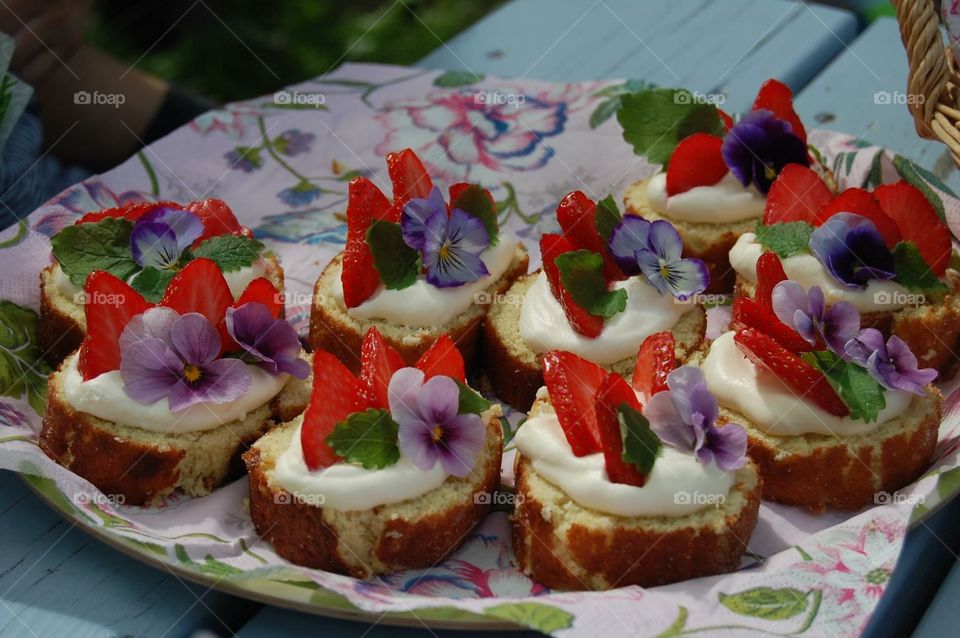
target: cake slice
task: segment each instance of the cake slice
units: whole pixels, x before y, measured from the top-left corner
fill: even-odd
[[[373,327],[366,335],[359,379],[331,354],[320,350],[314,353],[314,390],[307,412],[264,436],[243,456],[250,473],[250,512],[256,528],[279,555],[296,564],[365,579],[398,570],[433,567],[458,548],[486,514],[499,480],[502,446],[499,406],[487,403],[464,384],[464,361],[448,336],[441,336],[413,367],[406,367],[401,357]],[[426,405],[433,405],[433,417],[418,423]]]

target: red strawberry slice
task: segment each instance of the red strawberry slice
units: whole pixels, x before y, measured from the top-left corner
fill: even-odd
[[[234,299],[220,269],[212,260],[205,258],[196,258],[190,262],[171,279],[159,305],[171,308],[181,314],[196,312],[202,314],[215,326],[219,325],[225,314],[227,308],[233,305]]]
[[[204,227],[203,235],[193,244],[196,245],[212,237],[231,234],[252,237],[252,231],[239,223],[232,210],[222,199],[211,198],[192,202],[186,205],[186,209],[195,214],[201,219]]]
[[[251,281],[244,290],[236,301],[232,305],[232,307],[238,308],[244,304],[254,302],[263,304],[268,308],[274,318],[279,318],[283,316],[284,312],[284,305],[282,297],[272,282],[268,279],[264,277],[259,277]]]
[[[604,275],[609,280],[621,280],[625,278],[598,232],[596,225],[596,204],[581,191],[573,191],[562,199],[557,208],[557,217],[565,238],[577,249],[585,249],[600,254],[604,261]]]
[[[393,204],[387,219],[394,222],[399,221],[405,204],[412,198],[426,198],[432,189],[433,183],[421,161],[412,149],[407,148],[397,153],[389,153],[386,158],[388,171],[393,187]]]
[[[704,133],[695,133],[681,140],[671,156],[666,173],[666,193],[670,196],[685,192],[697,186],[707,186],[716,184],[726,175],[729,170],[721,154],[722,138]]]
[[[951,231],[939,217],[929,201],[920,190],[903,180],[892,184],[885,184],[876,188],[873,192],[882,210],[896,223],[903,239],[914,243],[934,274],[940,276],[944,274],[949,263],[952,246]]]
[[[596,415],[599,434],[607,476],[611,482],[643,487],[647,477],[633,465],[623,460],[623,438],[617,413],[618,408],[625,403],[638,411],[642,408],[633,389],[619,374],[611,373],[603,382],[598,391],[596,401]]]
[[[120,206],[87,213],[74,223],[77,224],[100,221],[108,217],[117,218],[122,218],[133,221],[159,207],[168,207],[178,209],[182,209],[181,205],[174,202],[164,201],[159,202],[136,202],[125,204]]]
[[[402,357],[382,336],[376,327],[370,327],[364,338],[361,349],[361,369],[359,380],[362,388],[361,392],[366,401],[373,407],[389,409],[388,396],[388,388],[390,380],[395,372],[406,365]]]
[[[736,297],[733,304],[731,315],[731,327],[735,330],[740,330],[746,328],[752,328],[772,338],[781,345],[792,352],[797,353],[810,351],[815,348],[792,328],[781,321],[771,309],[763,305],[759,301],[744,297]]]
[[[766,225],[782,222],[805,221],[812,224],[821,209],[832,201],[833,196],[829,188],[816,172],[800,164],[787,164],[769,189],[762,223]]]
[[[351,414],[367,407],[361,397],[361,383],[335,356],[325,351],[317,350],[313,356],[313,387],[310,402],[304,414],[300,435],[304,459],[308,468],[315,471],[336,463],[340,459],[327,443],[327,438],[337,424],[345,419]]]
[[[892,248],[901,238],[900,230],[897,225],[881,208],[877,200],[872,193],[860,188],[847,188],[819,211],[815,223],[819,227],[835,214],[842,212],[852,213],[863,216],[873,222],[884,239],[888,248]]]
[[[119,338],[130,319],[152,307],[142,296],[124,281],[105,271],[95,271],[87,277],[84,287],[85,299],[84,310],[88,331],[80,347],[78,367],[83,379],[89,380],[109,371],[119,369],[121,355],[119,345]]]
[[[778,255],[774,252],[769,250],[762,253],[756,264],[757,280],[755,299],[768,310],[773,311],[772,295],[774,287],[780,282],[788,279]]]
[[[662,331],[648,336],[642,344],[638,352],[636,365],[632,379],[632,385],[635,390],[643,395],[643,401],[648,401],[654,394],[667,389],[667,377],[677,366],[674,335],[669,331]]]
[[[374,219],[382,219],[388,214],[390,203],[379,188],[367,177],[357,177],[351,181],[348,188],[347,223],[347,237],[342,263],[341,279],[345,304],[349,309],[358,306],[375,293],[380,285],[380,279],[375,268],[372,254],[366,242],[366,233]]]
[[[717,111],[726,131],[729,131],[734,125],[733,118],[727,113],[721,109],[717,108]]]
[[[799,117],[793,107],[793,94],[789,87],[777,80],[770,78],[762,85],[755,99],[752,110],[763,109],[771,111],[775,116],[788,122],[791,126],[793,133],[805,143],[807,139],[806,131]]]
[[[545,234],[541,237],[540,244],[544,272],[547,276],[552,293],[561,305],[571,326],[575,331],[589,338],[597,338],[603,330],[603,318],[592,315],[574,301],[572,296],[563,286],[559,269],[555,263],[556,258],[561,254],[575,250],[574,246],[563,236],[554,234]]]
[[[742,352],[755,364],[775,375],[797,394],[798,399],[811,401],[830,414],[841,417],[849,415],[849,410],[845,404],[821,372],[779,344],[771,337],[753,328],[748,328],[736,333],[734,337],[735,342]]]
[[[462,355],[449,335],[444,334],[439,337],[417,361],[415,367],[424,372],[425,381],[435,376],[446,376],[465,383],[465,363]]]
[[[595,404],[597,392],[607,376],[607,372],[600,366],[571,353],[563,351],[550,351],[544,355],[543,362],[545,384],[562,429],[575,456],[583,456],[601,451]]]

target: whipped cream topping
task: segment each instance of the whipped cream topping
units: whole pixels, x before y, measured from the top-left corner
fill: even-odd
[[[222,272],[233,297],[237,300],[248,284],[256,278],[264,276],[266,272],[265,260],[259,259],[248,266],[234,271]],[[56,264],[53,271],[54,283],[58,291],[64,296],[72,299],[76,294],[80,293],[82,289],[74,284],[62,269],[60,265]]]
[[[625,310],[606,320],[600,336],[592,339],[578,333],[571,327],[560,302],[552,295],[546,275],[542,271],[530,287],[522,303],[519,325],[520,338],[535,352],[541,353],[556,349],[568,351],[599,364],[611,364],[635,355],[645,338],[651,334],[672,328],[684,313],[695,307],[692,303],[677,301],[672,295],[660,293],[641,276],[635,276],[623,281],[614,282],[612,288],[626,290],[628,296]]]
[[[799,398],[796,393],[770,372],[760,369],[744,355],[736,345],[733,332],[726,332],[715,340],[701,366],[709,389],[717,398],[721,405],[741,413],[763,431],[775,436],[793,436],[807,434],[815,434],[845,436],[869,432],[904,413],[911,403],[913,395],[905,391],[889,390],[885,393],[886,405],[879,413],[875,423],[832,415],[810,402]]]
[[[396,464],[380,469],[367,469],[353,463],[338,463],[316,471],[309,470],[303,456],[300,432],[303,415],[296,419],[297,425],[289,446],[279,457],[273,470],[274,479],[296,499],[320,507],[327,507],[342,511],[361,511],[418,497],[442,485],[448,476],[440,463],[426,471],[416,468],[409,459],[402,455]]]
[[[823,290],[826,302],[832,304],[842,300],[850,302],[859,312],[890,311],[901,309],[915,297],[904,287],[893,281],[870,280],[864,288],[847,287],[835,279],[826,268],[813,254],[804,252],[780,260],[789,279],[796,281],[808,289],[813,286],[818,286]],[[749,281],[755,283],[757,279],[756,264],[764,249],[757,241],[753,231],[741,235],[729,253],[730,263],[737,273]]]
[[[154,432],[177,434],[213,429],[231,421],[244,418],[250,412],[264,405],[278,394],[289,377],[285,374],[274,376],[257,366],[246,365],[251,377],[250,390],[233,401],[220,404],[208,402],[196,404],[177,412],[170,411],[167,398],[148,404],[141,403],[128,396],[123,389],[124,383],[119,369],[104,373],[85,382],[78,369],[78,356],[75,352],[66,360],[62,386],[64,400],[75,410],[112,422]]]
[[[766,198],[753,187],[745,188],[730,171],[716,184],[708,186],[698,186],[679,194],[668,196],[666,190],[666,172],[660,172],[653,176],[647,184],[646,195],[651,208],[657,212],[672,219],[690,222],[707,223],[727,223],[740,221],[761,216],[764,211]]]
[[[412,286],[399,290],[388,290],[382,287],[368,299],[358,306],[346,310],[348,315],[363,319],[381,319],[412,327],[438,328],[443,326],[474,304],[478,295],[503,275],[510,266],[517,246],[501,237],[501,242],[488,248],[479,255],[490,274],[475,281],[457,287],[439,288],[428,283],[424,274],[420,275]],[[341,268],[337,267],[334,273],[333,295],[340,307],[345,307],[342,284],[340,276]]]
[[[530,461],[534,470],[563,491],[581,506],[610,514],[627,517],[646,516],[680,517],[723,502],[734,482],[734,473],[721,471],[714,463],[700,464],[692,454],[664,445],[644,486],[639,487],[611,482],[606,473],[603,454],[599,453],[578,457],[573,454],[554,411],[548,409],[529,419],[518,429],[514,440],[520,453]]]

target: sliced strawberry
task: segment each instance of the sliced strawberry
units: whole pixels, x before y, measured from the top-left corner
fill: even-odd
[[[190,262],[171,279],[159,305],[171,308],[181,314],[196,312],[202,314],[215,326],[219,325],[225,314],[227,308],[233,305],[234,301],[228,285],[216,263],[207,258],[196,258]]]
[[[793,107],[793,93],[786,85],[779,81],[771,78],[762,84],[751,110],[762,109],[770,111],[777,117],[788,122],[794,134],[806,144],[807,136],[803,124]]]
[[[347,225],[347,238],[342,263],[341,279],[345,304],[349,309],[358,306],[374,294],[380,285],[380,279],[375,268],[372,254],[366,242],[366,234],[373,220],[384,218],[390,207],[390,203],[379,188],[369,179],[361,176],[352,180],[348,186]]]
[[[596,401],[596,418],[607,476],[611,482],[643,487],[647,477],[633,465],[623,460],[623,437],[617,411],[625,403],[636,410],[641,410],[640,404],[633,389],[619,374],[611,373],[603,382],[598,391]]]
[[[412,198],[426,198],[432,189],[433,183],[421,161],[412,149],[407,148],[397,153],[389,153],[386,158],[388,171],[393,187],[393,201],[388,218],[391,221],[399,221],[404,206]]]
[[[757,280],[755,299],[768,310],[773,311],[772,297],[773,289],[780,282],[788,279],[778,255],[774,252],[769,250],[762,253],[756,264]]]
[[[585,249],[600,254],[604,260],[604,275],[609,280],[625,279],[625,277],[607,248],[596,227],[596,204],[581,191],[573,191],[562,199],[557,208],[557,217],[565,238],[573,245],[574,249]]]
[[[247,303],[256,302],[265,305],[270,311],[274,318],[279,318],[283,316],[284,312],[284,306],[282,296],[270,280],[264,277],[260,277],[251,281],[246,287],[239,297],[231,306],[237,308]]]
[[[465,363],[462,355],[449,335],[445,333],[439,337],[417,361],[415,367],[424,372],[425,380],[437,376],[447,376],[461,382],[465,382]]]
[[[860,188],[847,188],[819,211],[814,225],[820,226],[835,214],[842,212],[853,213],[864,217],[873,222],[884,239],[888,248],[892,248],[901,238],[900,230],[897,225],[881,208],[877,200],[872,193]]]
[[[705,133],[695,133],[681,140],[671,156],[666,173],[666,191],[668,196],[679,194],[698,186],[707,186],[717,184],[729,171],[721,153],[723,138]]]
[[[632,379],[632,385],[635,390],[643,395],[643,401],[648,401],[654,394],[667,389],[666,378],[677,366],[674,335],[669,330],[648,335],[642,344],[638,352],[636,365]]]
[[[361,383],[335,356],[325,351],[317,350],[313,356],[313,388],[309,404],[304,414],[300,435],[303,454],[307,467],[311,470],[318,470],[333,464],[340,459],[327,443],[327,438],[337,424],[347,418],[350,414],[367,407],[361,397]]]
[[[573,297],[563,286],[559,269],[555,263],[556,258],[561,254],[575,250],[574,246],[563,236],[554,234],[545,234],[541,237],[540,246],[544,271],[547,276],[553,295],[560,303],[571,326],[575,331],[589,338],[597,338],[603,330],[603,318],[592,315],[574,301]]]
[[[728,131],[733,128],[734,124],[732,117],[727,113],[721,109],[717,108],[717,111],[726,131]]]
[[[830,414],[841,417],[849,415],[850,411],[822,373],[795,354],[782,346],[771,337],[752,328],[747,328],[735,334],[734,339],[738,347],[753,363],[775,375],[797,394],[798,399],[811,401]]]
[[[766,225],[782,222],[805,221],[812,224],[822,208],[831,202],[833,196],[829,188],[814,171],[800,164],[787,164],[772,184],[767,195],[766,205],[762,222]]]
[[[595,405],[597,392],[607,376],[607,372],[600,366],[571,353],[563,351],[550,351],[544,355],[543,362],[545,383],[553,406],[564,434],[575,456],[583,456],[601,451]]]
[[[361,349],[361,371],[359,377],[362,395],[372,407],[389,409],[388,396],[388,388],[390,380],[395,372],[406,365],[402,357],[382,336],[376,327],[370,327],[364,338]]]
[[[934,274],[940,276],[944,274],[949,263],[952,246],[951,232],[944,222],[940,219],[930,202],[919,189],[902,180],[892,184],[885,184],[876,188],[873,192],[882,210],[896,223],[903,239],[914,243]]]
[[[100,221],[108,217],[117,218],[122,218],[133,221],[159,207],[168,207],[182,210],[182,206],[176,203],[167,201],[160,202],[136,202],[125,204],[120,206],[87,213],[74,223],[77,224]]]
[[[736,330],[747,328],[752,328],[769,336],[784,347],[794,353],[805,352],[813,350],[814,346],[810,344],[798,333],[792,328],[781,321],[771,309],[752,299],[738,296],[734,301],[731,314],[731,327]]]
[[[130,319],[152,307],[142,296],[124,281],[105,271],[95,271],[87,277],[84,287],[85,298],[84,309],[87,327],[87,333],[80,348],[78,367],[83,379],[89,380],[109,371],[119,369],[121,355],[119,345],[120,336]]]
[[[214,198],[190,202],[185,208],[200,218],[204,227],[204,232],[194,245],[212,237],[231,234],[252,237],[252,231],[239,223],[232,210],[223,200]]]

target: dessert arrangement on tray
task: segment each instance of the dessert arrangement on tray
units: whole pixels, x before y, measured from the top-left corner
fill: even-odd
[[[208,114],[153,147],[157,157],[182,157],[177,174],[144,155],[65,192],[0,238],[15,273],[0,286],[0,313],[10,336],[1,372],[24,371],[13,399],[0,402],[0,466],[20,471],[55,506],[90,530],[142,558],[249,597],[332,615],[386,614],[393,623],[416,617],[434,626],[497,627],[515,624],[577,636],[609,614],[629,618],[639,633],[696,632],[717,624],[777,633],[828,626],[854,630],[865,624],[892,570],[908,525],[953,495],[960,442],[952,395],[960,322],[952,233],[960,219],[960,201],[933,177],[905,160],[841,135],[805,130],[785,84],[767,80],[747,113],[729,114],[679,88],[620,92],[616,120],[590,117],[615,83],[554,85],[350,65],[308,87],[330,92],[328,112],[300,113],[253,101]],[[527,96],[518,104],[489,104],[472,97],[489,85]],[[579,167],[550,161],[562,152],[578,158]]]

